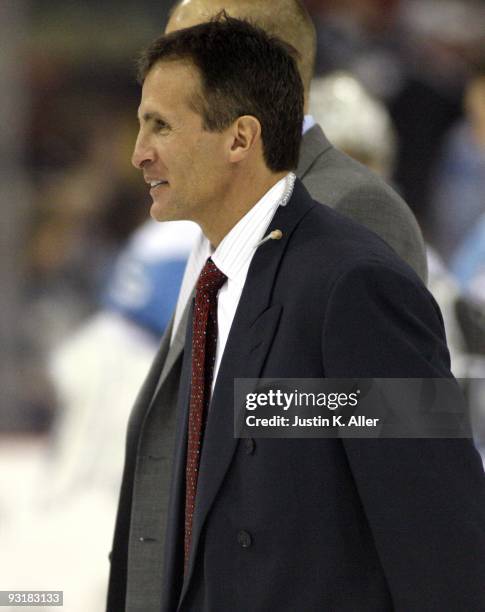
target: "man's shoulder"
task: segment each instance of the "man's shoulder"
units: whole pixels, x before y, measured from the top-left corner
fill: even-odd
[[[327,140],[320,126],[316,125],[302,138],[301,153],[304,163],[301,169],[301,179],[314,199],[334,208],[338,209],[349,196],[362,198],[364,194],[370,194],[375,199],[381,199],[392,202],[399,206],[408,207],[396,191],[376,174],[360,163],[336,148]]]
[[[303,137],[301,155],[302,162],[299,169],[300,178],[312,197],[317,201],[325,204],[357,222],[366,226],[382,238],[425,280],[427,276],[426,258],[424,244],[420,230],[415,218],[409,207],[393,188],[367,168],[332,146],[325,137],[318,124]]]
[[[421,285],[421,281],[412,268],[396,254],[394,250],[378,235],[361,224],[333,209],[313,200],[308,192],[301,183],[297,183],[298,187],[295,191],[295,200],[288,205],[299,205],[307,208],[294,230],[285,253],[285,265],[302,274],[302,280],[323,275],[328,278],[342,270],[360,266],[392,269],[412,278]]]
[[[295,232],[293,242],[301,247],[301,255],[308,252],[308,257],[316,261],[320,260],[329,264],[334,260],[346,265],[355,262],[369,260],[385,265],[410,271],[414,276],[414,272],[378,234],[353,219],[326,205],[313,200],[315,204],[302,219]]]
[[[311,312],[325,313],[333,297],[337,296],[333,303],[346,308],[364,309],[364,304],[377,303],[391,309],[395,306],[400,312],[422,310],[437,324],[441,318],[436,303],[415,271],[375,234],[366,228],[326,206],[316,205],[308,211],[292,234],[276,279],[277,298],[291,304],[304,303],[308,319],[312,320]]]

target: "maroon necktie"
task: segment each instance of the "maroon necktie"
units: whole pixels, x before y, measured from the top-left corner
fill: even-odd
[[[184,567],[187,571],[190,550],[193,518],[197,485],[200,453],[207,410],[210,398],[217,343],[217,293],[227,278],[216,266],[210,257],[201,272],[196,286],[195,303],[193,316],[191,390],[188,429],[188,441],[186,465],[185,535],[184,542]]]

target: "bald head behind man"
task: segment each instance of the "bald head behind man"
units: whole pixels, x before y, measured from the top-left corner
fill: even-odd
[[[316,51],[316,32],[315,27],[308,13],[302,3],[298,0],[274,0],[270,3],[259,0],[181,0],[172,8],[166,30],[167,33],[207,21],[224,9],[230,16],[249,20],[262,28],[270,34],[279,38],[292,45],[298,52],[297,62],[305,91],[305,100],[307,101],[314,70]]]

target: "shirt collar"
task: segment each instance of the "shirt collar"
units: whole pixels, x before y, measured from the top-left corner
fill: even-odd
[[[286,205],[292,194],[296,176],[292,172],[273,187],[236,225],[223,240],[216,251],[212,249],[209,241],[199,229],[199,237],[189,257],[183,279],[177,303],[172,330],[171,341],[172,343],[177,332],[187,303],[192,293],[199,275],[207,258],[213,254],[214,263],[230,278],[238,276],[241,280],[245,280],[241,273],[248,269],[256,246],[263,236],[279,205]],[[251,221],[248,233],[244,232],[242,239],[242,246],[245,252],[241,256],[241,262],[237,263],[241,250],[236,247],[239,241],[234,238],[245,224],[247,215]],[[267,214],[258,216],[265,207],[264,201],[269,204]],[[245,248],[244,241],[251,240],[251,248]],[[281,188],[281,184],[286,181],[287,191]],[[234,251],[231,255],[230,243],[234,243]]]
[[[304,118],[303,127],[302,131],[303,135],[307,133],[310,129],[316,125],[316,121],[312,115],[305,115]]]
[[[296,177],[293,173],[289,174],[279,181],[249,210],[223,239],[211,256],[217,267],[231,280],[235,280],[242,275],[249,266],[257,245],[263,237],[270,222],[279,206],[286,206],[292,194]]]

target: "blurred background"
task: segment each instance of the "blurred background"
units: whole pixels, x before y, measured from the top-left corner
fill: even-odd
[[[124,434],[129,411],[174,306],[186,258],[197,230],[191,223],[157,224],[148,221],[149,194],[129,161],[137,130],[136,112],[140,96],[133,69],[138,51],[163,31],[172,2],[160,0],[41,0],[0,0],[0,121],[1,224],[0,381],[0,589],[64,589],[65,610],[103,611],[112,532],[123,459]],[[475,379],[466,386],[473,406],[477,446],[483,451],[485,434],[482,417],[485,337],[485,4],[480,0],[305,0],[318,31],[317,67],[310,110],[334,144],[386,178],[406,199],[418,219],[429,247],[430,287],[444,312],[455,375]]]

